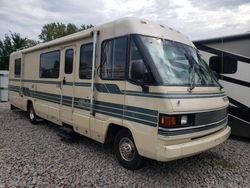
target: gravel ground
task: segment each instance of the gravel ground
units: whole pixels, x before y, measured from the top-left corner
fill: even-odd
[[[129,171],[120,166],[116,160],[113,152],[112,147],[104,146],[86,138],[82,137],[73,142],[68,142],[62,141],[58,135],[59,131],[57,126],[47,122],[43,122],[36,125],[30,124],[24,113],[20,111],[9,111],[9,103],[0,103],[0,188],[5,187],[109,187],[211,187],[250,187],[250,140],[244,140],[230,139],[223,144],[211,150],[207,151],[195,156],[175,161],[162,163],[150,160],[143,169],[135,171]]]

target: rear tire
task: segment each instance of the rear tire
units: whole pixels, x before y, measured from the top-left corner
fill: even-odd
[[[30,121],[32,124],[36,124],[37,122],[37,115],[36,114],[32,103],[30,103],[28,107],[28,117]]]
[[[114,142],[114,149],[116,157],[120,164],[127,169],[132,170],[140,169],[143,165],[144,160],[142,156],[140,156],[137,150],[131,133],[129,130],[124,129],[120,131],[119,131],[116,136]]]

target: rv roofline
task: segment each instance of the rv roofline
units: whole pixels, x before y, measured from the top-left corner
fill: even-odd
[[[133,17],[125,17],[127,18],[123,18],[99,25],[92,28],[69,35],[60,38],[47,42],[41,43],[35,46],[25,49],[20,50],[13,53],[27,53],[38,50],[52,47],[63,43],[67,43],[73,41],[90,37],[94,30],[95,31],[100,31],[105,28],[109,28],[111,29],[115,27],[119,28],[114,31],[114,35],[120,36],[128,34],[142,34],[146,35],[153,34],[149,36],[151,36],[159,38],[165,38],[169,40],[175,41],[189,45],[195,48],[195,47],[189,38],[178,31],[170,27],[161,25],[161,24],[149,21],[145,19]],[[143,25],[147,25],[148,26],[143,29]],[[126,27],[123,26],[125,25]]]
[[[196,45],[203,44],[207,44],[220,42],[225,41],[223,42],[228,42],[238,40],[250,39],[250,32],[247,33],[239,34],[236,35],[224,36],[214,38],[206,39],[196,40],[192,42]]]
[[[34,51],[41,49],[47,48],[58,45],[60,44],[69,42],[90,37],[92,33],[93,29],[90,29],[82,32],[78,32],[74,34],[66,36],[67,37],[62,37],[51,41],[39,44],[33,47],[21,50],[18,52],[26,53]]]

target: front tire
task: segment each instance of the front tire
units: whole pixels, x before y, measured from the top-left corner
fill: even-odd
[[[116,157],[120,164],[127,169],[132,170],[140,169],[142,167],[143,163],[143,157],[139,155],[139,154],[136,147],[131,133],[129,130],[124,129],[120,131],[119,131],[115,138],[114,143],[114,149]]]
[[[30,121],[32,124],[36,124],[37,122],[37,115],[36,114],[32,103],[30,103],[28,107],[28,117]]]

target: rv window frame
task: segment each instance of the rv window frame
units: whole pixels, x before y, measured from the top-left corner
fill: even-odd
[[[59,49],[55,50],[42,53],[40,55],[39,70],[39,78],[46,79],[59,79],[60,78],[61,70],[60,72],[61,65],[60,67],[61,61],[61,50]],[[59,72],[58,77],[54,78],[41,77],[40,73],[41,67],[41,56],[45,54],[52,53],[54,52],[59,52]]]
[[[128,58],[129,53],[127,52],[129,52],[130,36],[131,35],[123,35],[121,36],[115,37],[106,39],[102,41],[101,46],[101,47],[100,64],[98,68],[99,70],[99,74],[98,74],[101,79],[102,80],[119,81],[124,81],[128,80],[128,76],[127,72],[129,57]],[[103,54],[103,46],[104,42],[106,42],[117,39],[121,39],[119,38],[126,38],[127,40],[127,44],[126,51],[127,51],[125,63],[125,67],[124,69],[125,73],[124,78],[106,78],[102,76],[102,68],[103,62],[102,58]]]
[[[146,84],[144,85],[153,86],[161,86],[178,87],[186,87],[190,86],[188,84],[186,85],[168,84],[163,83],[163,82],[160,76],[159,77],[159,73],[155,66],[155,65],[150,55],[149,55],[142,49],[143,47],[142,42],[140,41],[138,41],[138,46],[139,50],[142,50],[142,55],[143,57],[147,55],[149,56],[146,57],[145,61],[146,67],[147,65],[152,73],[152,75],[155,79],[155,82],[157,83],[151,84]],[[164,38],[148,35],[142,34],[132,33],[129,35],[151,37],[153,38],[162,39],[166,40],[171,41],[170,39]],[[217,85],[199,85],[196,87],[217,87]],[[191,46],[187,44],[176,41],[174,42],[179,43],[193,48],[197,50],[199,50],[195,47]],[[210,71],[211,69],[207,63],[206,61],[206,65],[209,67]],[[131,79],[130,81],[131,83],[135,84],[137,83],[131,82]],[[136,42],[137,44],[137,41],[135,41]]]
[[[149,57],[145,57],[146,55],[144,51],[143,53],[142,46],[138,40],[137,41],[136,36],[140,36],[140,34],[130,34],[129,37],[129,42],[128,46],[129,46],[128,56],[128,60],[126,68],[126,81],[127,81],[132,84],[136,85],[140,85],[142,84],[137,82],[137,81],[130,78],[129,77],[129,72],[131,53],[131,44],[132,40],[133,40],[135,44],[139,51],[139,53],[143,61],[145,66],[150,73],[153,79],[154,79],[154,83],[143,83],[144,85],[153,86],[159,86],[159,85],[156,81],[155,77],[152,71],[151,72],[151,68],[150,64],[152,64],[152,59]]]
[[[65,50],[64,57],[64,74],[72,74],[73,72],[74,67],[73,64],[74,66],[75,53],[74,48],[68,48]],[[72,51],[71,50],[73,51],[72,58],[71,68],[71,72],[66,72],[66,55],[68,51]]]
[[[21,70],[22,58],[16,58],[14,61],[14,77],[16,78],[20,78],[21,76]],[[20,67],[19,74],[16,74],[16,66],[17,60],[19,64],[20,63]],[[19,61],[20,61],[21,62],[19,62]]]
[[[79,65],[78,72],[78,76],[80,80],[92,80],[92,74],[91,74],[91,78],[82,78],[80,77],[80,73],[81,59],[82,55],[81,52],[81,48],[85,45],[92,45],[92,48],[94,44],[92,43],[94,42],[87,42],[89,43],[84,43],[80,45],[79,52]],[[91,71],[92,73],[93,66],[92,68],[92,63],[93,59],[92,58],[91,65]],[[92,49],[92,57],[93,55],[93,47]]]

